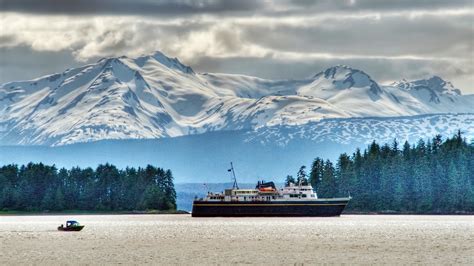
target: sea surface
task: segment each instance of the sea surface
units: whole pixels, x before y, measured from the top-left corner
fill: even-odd
[[[262,264],[292,265],[328,263],[369,264],[391,263],[396,264],[459,264],[474,265],[474,216],[362,215],[347,215],[331,218],[193,218],[188,215],[76,215],[48,216],[0,216],[0,265],[25,264],[140,264],[146,263],[163,265],[174,264]],[[86,226],[82,232],[60,232],[55,228],[68,219],[75,219]]]

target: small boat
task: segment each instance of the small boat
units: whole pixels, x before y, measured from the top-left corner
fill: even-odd
[[[58,230],[61,231],[81,231],[84,227],[84,225],[80,225],[77,221],[67,221],[66,223],[66,227],[65,227],[62,225],[58,227]]]

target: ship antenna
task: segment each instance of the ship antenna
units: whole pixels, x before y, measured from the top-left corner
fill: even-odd
[[[239,189],[237,182],[236,175],[235,177],[235,172],[233,167],[233,163],[231,162],[230,161],[231,168],[227,170],[230,172],[232,172],[233,184],[233,189]]]

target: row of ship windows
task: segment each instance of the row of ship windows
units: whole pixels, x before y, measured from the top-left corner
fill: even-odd
[[[244,200],[247,200],[247,198],[252,199],[250,200],[257,199],[265,199],[265,197],[268,201],[270,198],[270,196],[264,197],[252,197],[254,196],[247,197],[243,196]],[[296,194],[290,194],[290,198],[299,198],[301,196],[302,198],[306,198],[307,196],[307,194],[300,194],[302,195]],[[223,199],[223,197],[212,197],[211,195],[210,199]],[[271,196],[271,199],[275,199],[275,196]],[[314,195],[311,195],[311,197],[314,197]],[[237,197],[236,197],[237,199],[239,198]]]
[[[255,194],[258,192],[256,191],[236,191],[233,193],[238,194]]]
[[[299,196],[304,197],[308,196],[305,194],[297,195],[299,194],[290,194],[290,198],[298,198]]]
[[[298,198],[300,196],[304,198],[307,197],[307,194],[299,194],[301,195],[297,194],[290,194],[290,198]],[[315,197],[315,195],[311,194],[310,197]]]
[[[275,196],[259,197],[254,197],[252,196],[246,197],[244,195],[243,199],[246,200],[247,198],[250,199],[271,199],[269,198],[275,199]],[[219,197],[211,196],[210,199],[224,199],[223,197]],[[239,197],[237,196],[236,198],[238,199]]]

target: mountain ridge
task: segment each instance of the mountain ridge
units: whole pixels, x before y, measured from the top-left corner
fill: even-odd
[[[329,68],[308,79],[298,80],[270,80],[236,74],[197,73],[190,67],[183,64],[176,58],[170,58],[159,52],[134,58],[122,57],[103,58],[96,63],[27,81],[10,82],[0,85],[0,144],[43,145],[61,145],[107,139],[147,139],[172,137],[223,130],[255,129],[281,125],[301,125],[326,119],[341,118],[406,116],[437,113],[473,113],[474,97],[464,95],[450,83],[438,77],[410,82],[404,81],[388,86],[381,86],[364,71],[341,65]]]

